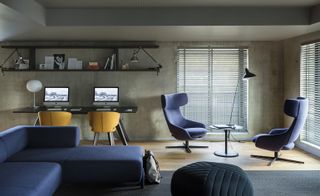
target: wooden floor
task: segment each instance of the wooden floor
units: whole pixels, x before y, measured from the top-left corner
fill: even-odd
[[[297,149],[289,151],[284,151],[281,153],[281,157],[291,159],[299,160],[305,162],[305,164],[299,164],[283,162],[274,162],[271,166],[267,166],[268,161],[259,159],[250,158],[251,153],[252,154],[269,156],[273,156],[272,152],[256,148],[252,142],[238,143],[240,142],[231,142],[229,146],[230,148],[239,153],[239,156],[234,158],[226,158],[218,157],[213,154],[214,151],[224,149],[224,142],[216,142],[192,141],[190,145],[206,145],[210,147],[206,149],[192,149],[192,153],[187,153],[181,149],[166,149],[165,146],[175,145],[179,145],[183,143],[176,141],[164,142],[160,142],[130,142],[129,145],[138,145],[146,149],[152,150],[159,162],[161,170],[175,170],[183,166],[194,162],[203,161],[230,163],[238,166],[245,170],[320,170],[320,158],[311,155],[301,150]],[[86,141],[82,144],[91,144],[91,142]],[[107,141],[103,141],[98,144],[102,145]]]

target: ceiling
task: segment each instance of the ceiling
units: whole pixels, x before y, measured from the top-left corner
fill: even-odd
[[[306,27],[304,26],[224,26],[185,26],[173,27],[175,26],[167,27],[152,26],[146,27],[49,27],[33,29],[20,34],[17,34],[10,39],[16,40],[92,40],[94,34],[94,40],[116,40],[131,41],[135,40],[148,41],[152,40],[159,41],[259,41],[282,40],[287,38],[320,30],[320,23]]]
[[[98,8],[107,7],[186,7],[197,6],[201,7],[214,6],[312,6],[320,3],[320,0],[263,0],[202,0],[35,0],[43,5],[48,8],[77,8],[100,7]]]
[[[320,30],[320,0],[202,0],[22,0],[0,0],[0,41],[17,40],[132,40],[171,41],[272,41],[281,40]],[[312,12],[314,21],[310,25],[311,7],[317,8]],[[158,7],[153,9],[144,7]]]

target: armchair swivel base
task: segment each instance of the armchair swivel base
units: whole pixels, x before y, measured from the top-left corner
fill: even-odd
[[[252,158],[256,158],[261,159],[270,160],[270,163],[269,161],[268,166],[271,166],[272,163],[276,161],[282,161],[294,163],[304,164],[304,162],[290,159],[280,158],[279,152],[274,152],[274,156],[272,157],[267,156],[255,155],[251,155]]]
[[[191,153],[191,148],[208,148],[208,146],[191,146],[189,145],[189,141],[184,141],[186,142],[182,144],[184,145],[178,146],[166,146],[166,148],[181,148],[186,149],[184,150],[188,153]]]

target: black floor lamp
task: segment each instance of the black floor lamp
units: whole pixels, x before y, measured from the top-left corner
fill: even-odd
[[[232,119],[233,115],[234,108],[235,104],[235,100],[238,89],[238,87],[240,82],[239,78],[238,80],[237,85],[235,90],[233,98],[232,107],[231,113],[228,125],[233,126],[235,125],[233,124],[231,124]],[[245,73],[243,77],[242,78],[243,80],[247,80],[251,78],[256,76],[255,74],[250,72],[246,67],[245,69]]]

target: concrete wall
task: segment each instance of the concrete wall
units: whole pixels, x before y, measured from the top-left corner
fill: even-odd
[[[250,80],[249,85],[249,133],[240,137],[246,138],[265,131],[273,127],[282,126],[283,122],[282,106],[283,104],[283,53],[282,42],[213,42],[209,43],[197,42],[162,42],[159,49],[147,49],[163,66],[158,77],[155,72],[117,72],[113,73],[107,72],[6,72],[5,76],[0,78],[0,131],[18,124],[32,124],[37,115],[27,114],[12,114],[12,109],[19,107],[31,106],[32,102],[32,94],[27,91],[25,87],[26,82],[31,79],[40,79],[45,86],[56,85],[70,86],[73,105],[91,105],[91,92],[93,86],[102,86],[106,85],[119,86],[122,102],[124,104],[134,104],[138,106],[138,112],[135,114],[126,114],[123,116],[126,129],[131,139],[138,140],[152,140],[171,139],[161,108],[160,95],[164,93],[171,93],[176,91],[176,48],[179,46],[225,46],[229,47],[236,46],[245,46],[249,48],[249,58],[250,70],[258,76]],[[82,131],[82,137],[86,139],[92,139],[92,134],[88,125],[87,117],[83,115],[79,115],[73,117],[73,124],[80,126]],[[3,61],[10,51],[6,49],[0,49],[0,61]],[[41,55],[57,53],[54,49],[53,50],[41,51]],[[82,54],[74,57],[90,58],[90,49],[87,54]],[[42,92],[36,95],[39,103],[42,101]],[[44,57],[38,56],[36,61],[40,64]],[[94,57],[99,58],[103,58],[101,51]],[[76,56],[77,51],[68,51]],[[219,137],[212,136],[213,140]],[[131,56],[127,54],[122,54],[125,56]]]
[[[317,32],[316,32],[285,40],[284,41],[284,99],[294,97],[296,97],[300,95],[300,46],[302,43],[318,39],[320,39],[320,31],[319,31]],[[284,123],[287,127],[291,122],[291,119],[285,116]]]

